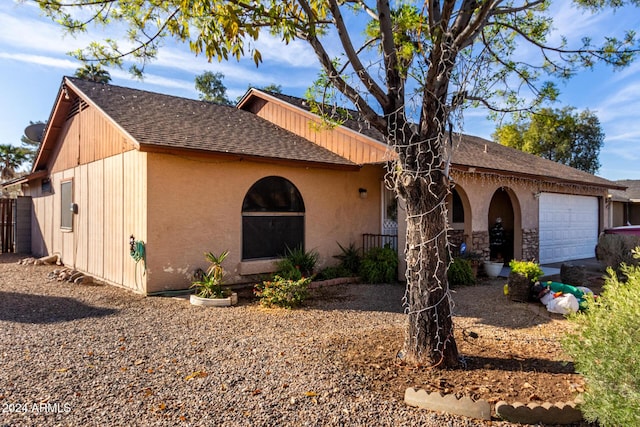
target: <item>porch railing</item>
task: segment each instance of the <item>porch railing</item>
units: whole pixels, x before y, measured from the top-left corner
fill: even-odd
[[[370,249],[376,247],[382,248],[387,247],[394,249],[397,253],[398,247],[398,236],[390,234],[363,234],[363,242],[362,246],[365,253]]]

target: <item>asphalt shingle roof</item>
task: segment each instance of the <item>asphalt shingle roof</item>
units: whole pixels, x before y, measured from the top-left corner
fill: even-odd
[[[354,163],[328,150],[271,123],[251,113],[234,107],[118,86],[98,83],[67,77],[68,81],[78,89],[142,146],[197,150],[246,156],[309,162],[331,165],[350,166],[356,167]]]
[[[77,88],[142,146],[197,150],[270,159],[280,159],[332,165],[357,167],[354,163],[247,111],[228,106],[118,86],[108,85],[67,77],[68,81]],[[475,168],[485,172],[508,173],[544,180],[573,182],[611,188],[621,188],[625,183],[616,183],[576,169],[481,138],[463,134],[461,139],[454,136],[452,163],[454,168],[464,169]],[[380,141],[384,140],[378,131],[366,125],[357,112],[349,110],[351,117],[343,126]],[[303,99],[276,93],[269,93],[285,102],[309,111],[309,106]]]
[[[614,182],[620,185],[627,187],[626,190],[612,190],[611,193],[616,201],[640,201],[640,180],[619,180]]]
[[[504,174],[506,172],[519,175],[526,175],[530,177],[544,180],[565,181],[588,184],[612,188],[625,184],[618,184],[586,172],[496,143],[479,137],[463,134],[461,138],[459,134],[454,134],[454,148],[452,158],[452,166],[464,169],[473,168]],[[356,110],[349,110],[350,119],[344,121],[344,126],[380,141],[384,141],[383,137],[376,129],[363,125],[364,121]],[[310,107],[304,99],[276,93],[267,92],[272,96],[303,109],[309,111]]]

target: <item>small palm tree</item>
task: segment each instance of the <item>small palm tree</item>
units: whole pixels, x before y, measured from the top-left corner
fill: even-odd
[[[0,147],[0,179],[3,181],[9,180],[16,177],[16,171],[27,159],[27,153],[25,149],[8,144],[2,144]]]
[[[85,63],[82,67],[78,68],[75,73],[75,77],[85,80],[100,83],[109,83],[111,79],[110,73],[99,65],[89,64]]]

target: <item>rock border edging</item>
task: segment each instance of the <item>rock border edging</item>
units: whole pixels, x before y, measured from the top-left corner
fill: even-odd
[[[571,424],[583,420],[582,412],[578,409],[575,401],[563,402],[553,404],[548,402],[524,404],[520,402],[510,404],[504,401],[500,401],[495,404],[495,411],[497,416],[507,421],[525,424],[535,424],[539,423],[550,424]],[[475,401],[466,396],[459,399],[454,395],[435,392],[430,393],[423,389],[406,388],[404,400],[407,405],[434,411],[440,411],[455,415],[459,415],[489,421],[491,420],[491,406],[486,400],[482,399]]]
[[[322,288],[320,287],[334,286],[343,284],[360,283],[360,277],[340,277],[342,278],[337,278],[319,281],[313,281],[307,286],[311,289]]]

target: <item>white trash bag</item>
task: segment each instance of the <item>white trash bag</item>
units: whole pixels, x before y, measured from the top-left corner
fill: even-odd
[[[551,297],[546,304],[545,304],[549,312],[563,314],[563,315],[577,312],[579,309],[579,303],[577,299],[574,295],[570,294],[562,294],[557,297],[553,298],[552,294]]]

